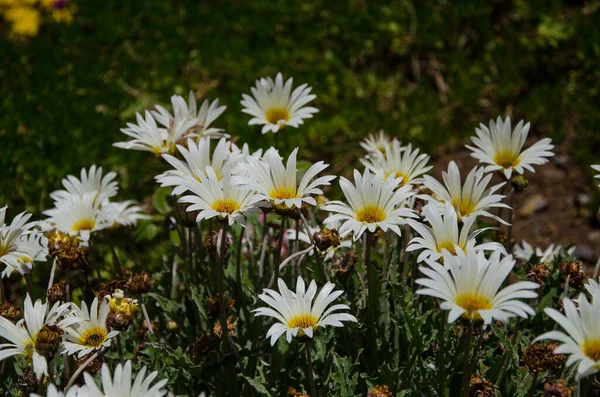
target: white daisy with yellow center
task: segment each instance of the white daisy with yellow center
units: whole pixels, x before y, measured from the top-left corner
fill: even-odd
[[[233,161],[242,156],[240,153],[232,153],[232,144],[224,138],[220,139],[211,156],[211,140],[208,138],[203,138],[196,142],[191,139],[187,139],[187,148],[181,145],[177,145],[178,150],[183,159],[181,160],[172,155],[166,154],[162,156],[174,169],[169,170],[155,177],[158,183],[162,186],[174,186],[173,194],[178,195],[185,192],[184,182],[187,176],[200,180],[200,175],[206,175],[206,169],[209,165],[213,170],[219,179],[222,178],[222,172],[227,162]]]
[[[167,383],[169,379],[164,379],[154,382],[158,376],[158,372],[154,371],[146,375],[147,368],[143,367],[136,375],[132,374],[132,361],[127,361],[124,365],[119,363],[112,372],[107,364],[103,364],[101,371],[101,387],[98,386],[94,379],[90,374],[86,373],[84,375],[85,384],[81,387],[80,395],[88,397],[161,397],[167,394],[167,390],[163,388]]]
[[[563,303],[565,315],[552,308],[547,308],[543,311],[565,330],[563,331],[554,330],[541,335],[535,340],[552,339],[563,343],[553,351],[554,353],[568,355],[567,366],[578,363],[577,377],[581,378],[600,371],[600,316],[600,290],[592,289],[592,298],[590,303],[584,293],[579,295],[577,308],[572,299],[564,298]]]
[[[50,308],[47,302],[42,304],[41,300],[37,300],[33,305],[29,294],[27,294],[24,303],[24,318],[15,324],[5,318],[0,316],[0,338],[5,339],[9,343],[0,343],[0,361],[13,356],[20,355],[25,355],[32,363],[34,372],[38,379],[44,375],[48,375],[48,366],[46,358],[43,354],[38,353],[35,346],[38,333],[45,325],[56,325],[60,327],[68,327],[79,320],[73,317],[68,317],[60,321],[57,320],[70,311],[71,303],[62,304],[56,303]]]
[[[84,242],[88,240],[92,232],[104,229],[111,226],[113,222],[109,212],[106,207],[101,205],[105,198],[92,192],[81,196],[75,195],[55,203],[55,208],[43,212],[49,217],[48,222],[53,225],[62,232],[72,235],[79,235]]]
[[[197,119],[196,124],[187,133],[199,137],[222,138],[222,137],[229,138],[230,136],[222,132],[224,130],[217,128],[211,128],[210,125],[226,110],[227,106],[219,106],[219,100],[215,99],[212,103],[207,99],[204,100],[200,108],[198,109],[194,92],[190,90],[188,104],[183,101],[178,101],[179,105],[182,106],[182,113],[188,114],[188,120]]]
[[[144,209],[138,205],[132,200],[128,200],[123,202],[113,202],[105,203],[103,208],[108,213],[108,217],[112,220],[112,226],[136,226],[138,220],[150,219],[151,217],[145,213]]]
[[[102,167],[96,167],[96,165],[92,165],[89,170],[81,168],[80,179],[70,174],[61,181],[66,190],[57,190],[49,195],[55,201],[67,200],[76,195],[82,196],[87,193],[95,193],[97,197],[102,196],[106,201],[116,195],[118,190],[118,184],[114,180],[116,176],[116,172],[110,172],[103,176],[103,171]]]
[[[361,142],[360,141],[360,146],[366,151],[368,156],[373,155],[378,152],[384,153],[386,146],[391,140],[389,136],[385,134],[385,132],[381,129],[377,135],[371,134]]]
[[[173,110],[173,114],[172,114],[162,106],[158,105],[154,106],[157,110],[151,112],[154,119],[166,129],[167,135],[169,140],[176,143],[187,135],[192,133],[191,131],[195,128],[200,126],[199,121],[195,114],[191,114],[190,110],[184,98],[178,95],[173,95],[171,98],[171,102]]]
[[[503,120],[499,116],[496,121],[490,120],[490,128],[482,124],[476,130],[477,137],[471,137],[474,146],[465,146],[472,151],[471,155],[482,163],[490,165],[485,167],[485,172],[498,171],[503,172],[506,178],[510,179],[514,171],[522,175],[525,169],[535,173],[533,166],[548,163],[548,158],[555,154],[551,151],[554,147],[551,143],[551,139],[547,138],[540,140],[526,150],[522,150],[528,135],[530,123],[519,122],[512,132],[510,116]]]
[[[505,183],[501,183],[488,188],[489,183],[493,175],[489,174],[485,175],[483,168],[473,168],[467,176],[463,185],[461,179],[460,170],[455,162],[451,161],[448,167],[448,171],[442,173],[444,185],[429,175],[424,175],[424,185],[433,192],[433,196],[421,196],[425,199],[436,204],[440,212],[444,212],[444,203],[451,203],[454,207],[461,221],[470,217],[485,216],[501,222],[507,224],[504,220],[488,212],[489,208],[511,208],[502,202],[505,196],[499,194],[495,194]]]
[[[9,277],[15,270],[23,274],[31,269],[34,258],[27,244],[33,223],[26,223],[33,216],[24,212],[20,213],[14,217],[10,225],[5,224],[7,206],[0,208],[0,263],[4,263],[5,267],[2,272],[2,277]]]
[[[278,279],[279,292],[265,288],[258,298],[271,307],[263,307],[253,310],[256,316],[267,316],[275,318],[278,322],[271,326],[266,335],[271,341],[272,346],[284,333],[288,342],[291,342],[292,338],[298,336],[306,336],[312,339],[317,329],[328,326],[342,327],[344,322],[350,321],[357,322],[355,317],[347,313],[337,313],[341,310],[350,310],[349,306],[342,304],[336,304],[328,308],[329,305],[342,295],[344,291],[333,291],[336,286],[332,283],[326,283],[317,296],[317,284],[313,279],[306,290],[304,280],[300,276],[297,280],[295,293],[290,290],[282,279]]]
[[[374,173],[382,171],[385,176],[393,175],[398,178],[401,184],[419,184],[422,180],[421,176],[430,170],[432,166],[427,165],[430,158],[427,154],[420,154],[419,149],[412,150],[412,145],[402,146],[398,140],[394,140],[390,143],[385,141],[383,151],[374,152],[371,157],[360,159],[364,166]]]
[[[232,178],[229,166],[225,166],[220,179],[211,167],[206,167],[206,175],[202,174],[199,175],[200,180],[190,177],[186,177],[184,182],[182,188],[191,193],[180,198],[178,202],[188,203],[187,212],[199,211],[195,221],[199,222],[204,219],[208,219],[216,217],[227,221],[229,225],[236,223],[244,225],[248,213],[253,212],[260,212],[257,205],[262,199],[252,191],[241,189],[239,185],[232,183]]]
[[[269,132],[276,133],[287,126],[298,127],[304,123],[303,119],[312,118],[314,113],[318,112],[317,108],[304,106],[317,97],[309,92],[313,89],[306,84],[297,87],[292,93],[293,78],[289,78],[284,84],[282,74],[278,73],[274,81],[270,78],[262,78],[256,81],[256,85],[251,90],[253,97],[243,94],[243,99],[241,103],[244,107],[243,112],[249,114],[254,117],[247,123],[250,125],[263,125],[262,130],[263,135]]]
[[[97,296],[92,303],[90,310],[84,301],[81,302],[81,309],[77,308],[72,315],[72,316],[81,320],[65,330],[65,339],[62,344],[62,352],[72,356],[77,353],[78,359],[103,347],[109,347],[111,344],[111,339],[120,333],[114,330],[109,331],[106,324],[106,321],[110,311],[110,304],[108,299],[104,298],[100,304]]]
[[[301,208],[304,203],[316,206],[316,200],[311,196],[324,194],[319,186],[328,185],[336,176],[322,176],[315,179],[317,175],[329,166],[322,161],[313,164],[305,173],[298,184],[298,171],[296,167],[298,147],[291,153],[285,166],[277,150],[271,147],[260,160],[250,156],[246,157],[244,166],[245,170],[234,178],[234,183],[240,184],[244,189],[255,191],[261,200],[265,200],[280,209],[292,209]]]
[[[147,151],[159,156],[165,153],[172,153],[175,149],[175,145],[182,136],[174,136],[169,134],[165,128],[159,128],[150,111],[145,110],[145,119],[137,112],[136,117],[137,124],[127,123],[127,128],[122,128],[121,132],[134,139],[127,141],[114,143],[113,146],[125,149],[143,151]]]
[[[501,251],[495,251],[488,260],[482,252],[476,253],[472,251],[465,253],[460,252],[455,256],[444,254],[444,265],[429,260],[425,261],[429,265],[418,268],[427,278],[416,279],[416,283],[424,287],[415,293],[430,296],[443,300],[439,308],[449,311],[448,322],[451,323],[460,317],[473,321],[482,319],[485,324],[490,324],[493,320],[506,321],[515,316],[524,318],[535,315],[535,311],[528,305],[518,299],[532,299],[537,297],[537,293],[532,290],[539,288],[538,284],[527,281],[519,282],[500,289],[515,265],[515,261],[510,255],[502,257]]]
[[[365,231],[373,233],[379,228],[386,232],[390,229],[400,237],[401,233],[399,226],[406,224],[405,218],[417,217],[414,211],[405,207],[406,200],[413,195],[411,186],[403,186],[398,188],[400,179],[391,174],[384,179],[383,170],[373,174],[366,168],[362,176],[358,170],[354,170],[354,184],[344,177],[340,177],[340,186],[348,204],[340,201],[332,201],[323,205],[321,209],[334,213],[323,221],[327,226],[339,222],[343,222],[339,229],[340,234],[344,234],[348,231],[353,231],[354,241],[358,240]]]
[[[445,251],[452,255],[457,255],[459,252],[498,251],[506,254],[505,248],[500,244],[495,242],[484,243],[477,245],[476,240],[476,235],[490,228],[485,228],[470,232],[473,226],[476,218],[472,217],[465,219],[459,232],[459,225],[456,211],[450,202],[445,204],[443,214],[440,214],[436,204],[430,203],[423,208],[423,213],[425,220],[430,226],[414,220],[407,220],[410,226],[419,236],[412,239],[406,249],[408,252],[422,250],[417,259],[417,264],[426,259],[435,260],[441,259]]]

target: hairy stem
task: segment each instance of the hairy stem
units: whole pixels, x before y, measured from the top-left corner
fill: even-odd
[[[312,362],[310,343],[308,340],[305,345],[307,364],[308,377],[309,383],[309,387],[311,392],[311,396],[313,397],[317,397],[316,387],[314,377],[314,372]]]

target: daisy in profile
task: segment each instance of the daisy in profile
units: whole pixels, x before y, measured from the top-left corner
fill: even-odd
[[[427,154],[420,154],[419,149],[412,150],[411,144],[403,148],[398,140],[394,140],[390,143],[386,142],[384,144],[385,148],[383,152],[374,152],[371,158],[361,159],[361,161],[371,172],[376,173],[383,170],[384,176],[393,175],[400,180],[400,184],[416,184],[421,183],[421,176],[430,170],[432,166],[427,165],[430,158]]]
[[[540,286],[536,283],[525,281],[514,283],[500,290],[500,288],[514,267],[515,262],[511,255],[502,257],[501,251],[495,251],[487,260],[483,252],[470,251],[465,254],[460,252],[455,256],[445,254],[444,259],[444,265],[430,260],[425,261],[429,265],[418,268],[427,278],[416,279],[416,283],[423,286],[415,293],[439,298],[442,302],[439,308],[449,311],[448,323],[452,323],[460,317],[470,321],[483,320],[484,324],[490,324],[493,320],[506,321],[515,316],[524,318],[535,315],[535,311],[528,305],[518,299],[531,299],[537,297],[537,293],[533,291]]]
[[[181,137],[169,135],[165,129],[159,127],[149,111],[145,111],[145,119],[138,113],[136,113],[137,124],[127,123],[127,128],[121,129],[121,132],[134,139],[127,141],[114,143],[113,146],[125,149],[143,151],[147,151],[159,156],[165,153],[172,153],[175,149],[175,144]]]
[[[596,171],[600,172],[600,165],[592,165],[591,167]],[[598,174],[593,177],[595,178],[600,179],[600,174]]]
[[[313,164],[306,172],[298,183],[296,162],[298,147],[291,153],[285,166],[277,150],[271,147],[260,160],[253,157],[246,157],[246,172],[235,177],[234,182],[241,185],[247,190],[255,191],[260,199],[269,202],[278,209],[291,209],[301,208],[304,203],[316,206],[316,199],[311,196],[324,194],[319,186],[328,185],[336,176],[322,176],[315,179],[317,175],[329,166],[322,161]]]
[[[206,174],[199,174],[199,180],[191,177],[186,177],[182,189],[191,193],[180,198],[179,202],[192,204],[187,207],[187,212],[199,211],[196,222],[206,219],[217,217],[221,220],[226,220],[230,226],[236,223],[244,225],[248,213],[253,212],[260,212],[256,204],[262,200],[252,191],[241,189],[239,185],[232,183],[232,177],[229,167],[225,167],[223,171],[221,180],[211,167],[206,167]]]
[[[192,115],[184,98],[178,95],[173,95],[171,99],[173,114],[160,105],[154,106],[157,110],[151,112],[154,119],[166,129],[167,134],[172,142],[176,142],[189,133],[191,129],[199,125],[197,115]]]
[[[303,124],[303,119],[312,118],[314,113],[318,112],[317,108],[305,106],[305,105],[315,99],[316,95],[310,93],[312,88],[305,84],[298,87],[292,91],[293,78],[289,78],[284,84],[281,72],[276,77],[274,82],[270,77],[261,79],[256,81],[256,86],[251,88],[252,97],[243,93],[243,99],[241,103],[244,107],[243,112],[254,117],[249,121],[248,125],[263,125],[262,132],[264,134],[271,132],[276,133],[287,126],[295,127],[296,128]]]
[[[521,245],[516,244],[513,250],[513,254],[515,258],[520,259],[526,261],[530,261],[534,255],[540,258],[539,259],[540,263],[551,262],[560,255],[564,248],[560,245],[556,245],[552,244],[543,250],[538,247],[537,246],[534,250],[533,246],[526,241],[522,241]],[[565,252],[569,255],[572,255],[576,247],[572,246]]]
[[[524,151],[523,147],[528,135],[530,123],[519,122],[513,131],[511,127],[511,121],[509,116],[504,120],[499,116],[496,121],[491,120],[489,128],[482,124],[476,130],[477,137],[471,137],[474,146],[465,146],[472,151],[472,156],[484,164],[490,164],[485,167],[485,172],[501,171],[507,179],[511,178],[513,172],[523,174],[525,169],[535,173],[533,166],[548,163],[548,158],[555,154],[551,151],[554,147],[549,138],[542,139]]]
[[[355,317],[347,313],[335,313],[341,310],[350,310],[349,306],[342,304],[337,304],[327,308],[333,302],[342,295],[344,291],[333,291],[335,284],[327,282],[317,296],[317,285],[313,279],[307,290],[303,280],[300,276],[297,281],[295,292],[289,290],[283,279],[278,279],[279,292],[265,288],[258,297],[270,307],[263,307],[253,310],[256,316],[267,316],[275,318],[277,322],[271,326],[266,336],[271,339],[271,346],[285,333],[287,342],[291,342],[292,337],[301,336],[313,337],[314,333],[318,328],[327,326],[342,327],[344,322],[350,321],[357,322]]]
[[[426,221],[430,226],[414,220],[407,220],[411,228],[420,235],[412,239],[406,249],[408,252],[422,250],[417,260],[418,264],[426,259],[433,261],[441,259],[445,251],[454,256],[459,253],[483,251],[497,251],[505,253],[504,247],[500,244],[496,242],[490,242],[477,245],[475,237],[480,233],[489,228],[479,229],[471,233],[476,217],[471,217],[464,220],[462,227],[459,232],[458,216],[453,206],[449,203],[445,204],[443,214],[440,214],[438,209],[435,204],[429,203],[423,209],[423,214]]]
[[[187,110],[188,114],[188,119],[190,120],[195,118],[197,120],[196,124],[190,129],[190,133],[198,137],[223,138],[221,137],[229,138],[229,134],[222,133],[223,130],[218,128],[211,128],[210,125],[226,110],[227,106],[219,106],[219,100],[215,99],[212,103],[207,99],[204,100],[200,108],[197,110],[196,98],[194,92],[190,90]]]
[[[84,301],[81,302],[81,309],[77,308],[71,315],[71,316],[80,320],[65,330],[65,338],[62,344],[62,352],[71,355],[77,354],[78,359],[101,348],[110,346],[112,338],[120,333],[114,330],[109,331],[106,324],[106,321],[110,311],[110,305],[109,300],[104,298],[100,304],[97,296],[92,303],[90,310]]]
[[[12,253],[17,252],[21,254],[13,261],[7,261],[5,269],[2,273],[2,277],[8,277],[15,271],[23,275],[31,272],[34,262],[45,262],[48,256],[47,239],[40,233],[32,231],[21,235],[17,250]]]
[[[113,372],[110,370],[107,364],[103,364],[101,371],[102,386],[98,387],[93,377],[88,373],[84,374],[85,383],[81,388],[80,394],[89,397],[161,397],[168,393],[164,388],[169,379],[164,379],[154,382],[158,375],[157,370],[146,375],[147,368],[143,367],[136,375],[132,375],[132,361],[127,361],[124,365],[118,364]]]
[[[600,328],[597,315],[600,311],[600,295],[594,294],[590,303],[582,292],[577,300],[578,309],[572,299],[564,298],[563,302],[565,315],[552,308],[547,308],[543,311],[558,324],[562,327],[564,331],[553,330],[537,337],[535,341],[550,339],[560,341],[561,345],[555,349],[554,354],[568,354],[567,367],[577,363],[577,379],[596,373],[600,370]]]
[[[58,190],[49,195],[55,201],[68,200],[72,196],[77,195],[82,196],[88,193],[94,193],[97,197],[102,195],[105,200],[116,196],[118,189],[118,184],[114,180],[116,176],[116,172],[110,172],[103,176],[103,171],[102,167],[97,167],[93,164],[87,172],[85,168],[82,168],[79,179],[73,175],[69,175],[61,181],[66,190]]]
[[[391,140],[389,136],[388,137],[382,129],[377,135],[371,134],[360,143],[360,145],[367,153],[367,155],[373,155],[378,152],[384,153],[386,146]]]
[[[183,182],[187,177],[191,177],[200,180],[200,175],[205,175],[206,171],[206,167],[210,166],[213,170],[219,179],[222,178],[222,172],[225,165],[228,161],[241,156],[241,154],[232,155],[231,147],[231,143],[224,138],[220,139],[211,157],[211,140],[208,138],[202,138],[196,143],[192,139],[188,138],[186,147],[177,144],[177,149],[183,158],[183,161],[167,153],[162,156],[174,169],[165,172],[155,177],[157,181],[162,187],[169,186],[174,186],[173,194],[178,195],[184,192]]]
[[[55,203],[55,208],[43,212],[49,217],[48,222],[52,224],[62,232],[72,235],[79,235],[83,241],[88,241],[92,232],[104,229],[112,225],[112,220],[109,212],[105,206],[101,206],[101,202],[104,201],[103,197],[97,198],[95,193],[87,193],[81,196],[77,195]]]
[[[136,226],[138,221],[152,218],[145,213],[144,209],[131,200],[121,202],[111,202],[103,204],[103,210],[107,212],[107,216],[112,220],[112,226]]]
[[[13,356],[20,355],[26,356],[32,363],[33,367],[33,371],[39,380],[43,375],[48,375],[48,365],[46,355],[56,352],[43,351],[49,346],[41,344],[43,338],[38,338],[42,330],[46,329],[47,331],[54,332],[55,328],[51,329],[48,327],[68,327],[79,319],[71,317],[59,321],[60,317],[66,314],[70,311],[71,303],[60,304],[58,301],[51,307],[46,303],[42,304],[41,300],[37,300],[34,305],[28,293],[24,301],[24,318],[15,324],[5,318],[0,316],[0,338],[4,338],[8,343],[0,343],[0,361]],[[55,342],[60,341],[60,332],[55,338]]]
[[[54,384],[49,384],[48,387],[46,397],[75,397],[77,396],[79,392],[79,388],[76,386],[71,386],[66,392],[66,393],[63,392],[58,390]],[[29,396],[36,397],[44,397],[37,394],[33,393]]]
[[[442,173],[444,185],[429,175],[424,175],[424,185],[433,192],[433,196],[424,196],[422,197],[437,205],[441,212],[444,212],[444,203],[451,203],[454,207],[460,220],[474,216],[482,215],[507,224],[504,220],[487,211],[491,208],[511,208],[507,205],[502,203],[503,195],[495,194],[506,182],[488,188],[489,183],[493,176],[492,174],[485,175],[483,168],[475,168],[470,171],[462,185],[460,171],[455,161],[451,161],[448,167],[448,171]]]
[[[411,209],[403,207],[407,199],[412,196],[411,187],[406,185],[396,190],[400,180],[392,174],[384,179],[382,170],[372,175],[367,168],[362,176],[358,170],[354,170],[354,184],[345,178],[340,176],[340,186],[348,204],[340,201],[332,201],[323,205],[321,209],[334,213],[323,221],[328,226],[336,222],[343,222],[339,229],[339,233],[343,235],[348,231],[353,231],[354,241],[358,240],[365,231],[372,233],[381,228],[386,233],[388,229],[401,236],[399,225],[407,224],[405,218],[418,217]]]
[[[26,235],[30,233],[33,223],[27,224],[32,215],[25,212],[20,213],[14,217],[10,225],[5,224],[7,205],[0,209],[0,260],[5,266],[2,273],[2,277],[7,277],[15,271],[18,271],[23,274],[31,268],[32,261],[34,260],[26,246]]]

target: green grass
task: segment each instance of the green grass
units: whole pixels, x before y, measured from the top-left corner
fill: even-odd
[[[211,98],[217,97],[229,108],[216,124],[256,148],[273,143],[270,136],[261,136],[258,128],[247,126],[248,116],[241,113],[240,97],[258,78],[280,72],[313,86],[320,114],[300,129],[285,131],[287,148],[301,144],[303,158],[329,158],[336,172],[351,173],[349,152],[365,134],[382,128],[429,151],[438,144],[461,144],[479,122],[487,122],[492,116],[508,114],[531,121],[533,135],[546,135],[560,141],[573,135],[572,152],[581,163],[589,164],[600,148],[598,93],[600,86],[600,30],[596,29],[600,9],[573,1],[515,1],[423,2],[395,1],[390,3],[361,1],[252,1],[170,2],[152,0],[141,2],[81,2],[73,25],[46,23],[38,36],[26,41],[1,39],[0,51],[0,137],[2,144],[0,202],[38,212],[50,205],[47,194],[59,187],[61,178],[93,163],[118,171],[125,196],[143,199],[155,186],[151,181],[158,163],[148,159],[147,153],[134,153],[111,147],[113,142],[124,139],[119,129],[134,118],[134,113],[157,103],[167,104],[172,93],[185,94],[190,88]]]

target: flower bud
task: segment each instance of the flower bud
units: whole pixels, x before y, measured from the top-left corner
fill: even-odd
[[[527,189],[528,185],[528,180],[522,175],[516,175],[511,178],[511,184],[513,188],[516,192],[523,192]]]
[[[135,274],[129,281],[127,285],[127,288],[130,294],[135,295],[146,293],[150,290],[154,282],[149,274],[144,272],[144,273]]]
[[[48,289],[47,294],[47,298],[48,302],[53,303],[51,304],[61,301],[66,301],[66,282],[63,280],[54,284]]]
[[[12,322],[15,323],[22,318],[22,310],[19,308],[7,302],[5,303],[0,305],[0,317],[3,317]]]
[[[340,244],[340,239],[339,232],[335,229],[329,229],[325,228],[320,231],[313,234],[313,238],[316,246],[320,251],[325,251],[331,247],[338,247]]]
[[[35,345],[35,350],[41,354],[51,359],[57,351],[59,347],[60,343],[62,339],[63,331],[60,327],[51,325],[44,325],[39,331],[36,338]]]

